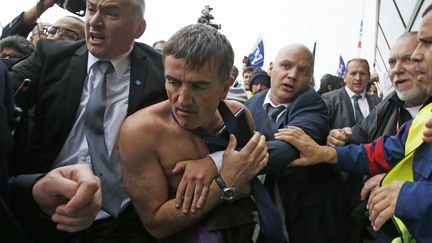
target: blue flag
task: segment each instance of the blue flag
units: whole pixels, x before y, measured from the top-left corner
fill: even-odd
[[[249,61],[251,66],[256,67],[262,67],[264,63],[264,44],[262,39],[260,35],[251,52],[248,56]]]
[[[337,71],[338,78],[340,79],[343,77],[343,73],[344,74],[346,69],[344,61],[341,55],[340,56],[339,61],[339,65]]]

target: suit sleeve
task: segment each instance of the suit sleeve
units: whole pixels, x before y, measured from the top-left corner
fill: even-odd
[[[22,19],[23,17],[24,12],[21,13],[21,14],[16,17],[9,23],[3,28],[1,38],[2,39],[9,36],[14,35],[19,35],[25,37],[23,38],[27,38],[27,37],[32,30],[36,24],[36,22],[30,25],[25,24]]]
[[[369,142],[368,138],[369,134],[373,133],[372,128],[373,130],[372,126],[377,123],[376,118],[377,120],[377,109],[375,108],[366,118],[362,120],[360,124],[357,124],[352,127],[352,136],[349,142],[353,144],[369,143],[367,142]]]
[[[329,123],[327,124],[334,124],[334,122],[333,118],[335,117],[334,113],[333,102],[331,100],[331,96],[328,96],[328,93],[326,93],[321,96],[321,97],[324,102],[326,106],[326,109],[329,121],[328,121]]]
[[[285,127],[290,126],[296,126],[302,129],[318,143],[323,144],[328,133],[328,119],[326,105],[318,94],[313,90],[310,89],[295,99],[287,110],[288,120],[285,124]],[[267,173],[273,171],[278,170],[285,167],[295,159],[299,157],[299,152],[290,144],[283,141],[275,140],[267,142],[270,157],[268,165],[263,172]]]
[[[43,48],[44,40],[40,40],[42,41],[38,41],[36,51],[32,53],[29,57],[13,66],[9,74],[12,88],[15,92],[24,79],[30,79],[31,81],[30,87],[25,91],[25,96],[23,92],[18,92],[15,98],[15,101],[20,108],[27,109],[35,103],[37,95],[39,81],[41,78],[41,73],[43,69],[43,63],[44,65],[43,56]]]

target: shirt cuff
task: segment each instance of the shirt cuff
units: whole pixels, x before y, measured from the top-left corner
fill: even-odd
[[[223,159],[223,155],[224,151],[219,151],[212,153],[208,155],[213,161],[215,164],[217,168],[218,174],[221,172],[222,163]]]

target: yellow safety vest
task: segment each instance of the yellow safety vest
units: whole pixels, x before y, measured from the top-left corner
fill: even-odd
[[[381,182],[381,186],[386,185],[395,180],[404,181],[414,181],[413,172],[413,161],[415,150],[423,143],[422,136],[424,130],[425,124],[428,119],[432,117],[431,112],[432,107],[432,103],[431,103],[421,109],[413,121],[410,128],[406,142],[405,147],[405,157],[391,170],[386,175]],[[393,222],[399,232],[399,237],[392,240],[392,243],[412,243],[416,242],[406,227],[400,219],[393,215]]]

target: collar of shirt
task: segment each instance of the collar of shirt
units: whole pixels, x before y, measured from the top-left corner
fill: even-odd
[[[346,86],[345,87],[346,91],[348,94],[348,96],[352,99],[355,94],[356,96],[356,93],[355,93]],[[365,99],[366,98],[365,95],[366,91],[362,91],[364,92],[360,93],[361,97],[361,99]]]
[[[270,96],[271,92],[271,88],[270,88],[267,93],[263,103],[263,107],[265,111],[267,109],[265,108],[269,105],[271,105],[273,107],[278,107],[282,105],[285,106],[286,109],[290,103],[285,103],[277,105],[276,105],[271,101]]]
[[[109,60],[112,64],[114,68],[117,77],[121,77],[129,66],[130,64],[130,60],[129,56],[133,48],[132,46],[129,51],[114,58]],[[87,73],[89,75],[92,66],[97,62],[101,60],[93,55],[89,52],[88,58]]]

